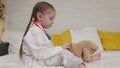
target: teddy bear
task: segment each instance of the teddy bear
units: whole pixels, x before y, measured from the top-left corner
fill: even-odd
[[[1,2],[4,2],[0,0],[0,43],[2,43],[2,36],[5,29],[5,12],[4,7],[5,9],[4,5],[5,4]]]
[[[88,40],[82,40],[84,41],[80,41],[76,43],[72,44],[72,47],[71,52],[76,56],[80,58],[85,62],[89,62],[89,61],[91,57],[91,55],[92,55],[99,49],[96,43],[92,41]]]
[[[4,8],[5,8],[3,3],[0,2],[0,19],[4,19],[5,17],[5,13]]]

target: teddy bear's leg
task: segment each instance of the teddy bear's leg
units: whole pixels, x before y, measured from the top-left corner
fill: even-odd
[[[90,58],[91,55],[90,54],[89,50],[87,48],[83,48],[83,61],[88,62]]]
[[[90,60],[87,62],[91,62],[100,60],[101,56],[101,54],[99,53],[96,54],[90,57]]]

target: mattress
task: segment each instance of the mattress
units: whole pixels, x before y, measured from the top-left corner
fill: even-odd
[[[109,51],[105,52],[102,52],[101,56],[101,60],[89,63],[86,63],[87,67],[88,68],[120,68],[120,51]],[[7,54],[9,55],[1,56],[0,59],[0,68],[19,68],[23,67],[23,65],[19,58],[18,54]],[[49,67],[47,68],[51,68],[52,67]],[[53,68],[57,68],[55,67],[54,67]],[[48,67],[44,67],[46,68]],[[59,68],[61,68],[60,66]]]

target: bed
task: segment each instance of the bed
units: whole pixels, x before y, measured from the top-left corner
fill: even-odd
[[[119,59],[120,55],[120,51],[113,51],[109,52],[102,52],[102,57],[100,61],[93,62],[88,64],[87,65],[88,68],[120,68],[120,64],[119,66],[120,62],[120,57]],[[13,54],[11,55],[7,55],[0,57],[0,68],[21,68],[22,66],[22,64],[19,59],[17,54]]]
[[[119,68],[120,67],[119,62],[120,64],[120,57],[119,59],[120,55],[120,51],[113,51],[109,52],[102,52],[102,57],[100,61],[93,62],[88,64],[87,65],[88,68]],[[18,68],[22,67],[22,65],[19,59],[17,54],[13,54],[11,55],[7,55],[0,57],[0,68]]]
[[[120,64],[119,66],[120,60],[120,52],[119,50],[115,51],[104,51],[103,47],[102,46],[101,41],[98,35],[98,33],[95,27],[86,27],[88,28],[84,28],[80,30],[76,30],[70,29],[71,36],[72,40],[72,42],[76,42],[80,40],[84,40],[88,39],[94,41],[98,44],[99,48],[99,49],[101,52],[101,60],[89,63],[86,63],[86,66],[89,68],[120,68]],[[6,31],[3,36],[3,41],[7,41],[8,43],[8,40],[10,44],[9,47],[10,45],[9,50],[9,54],[7,55],[1,56],[0,59],[0,68],[19,68],[23,67],[23,63],[20,61],[19,57],[18,52],[20,45],[21,40],[23,35],[23,32],[19,32],[6,30]],[[45,68],[51,68],[51,67],[42,67]],[[65,32],[66,31],[62,32],[65,33]],[[15,38],[16,36],[16,39],[13,39]],[[89,38],[87,37],[90,36]],[[56,68],[58,67],[54,67]],[[60,68],[62,68],[61,66]],[[13,37],[14,35],[14,38]],[[53,67],[52,68],[55,68]]]

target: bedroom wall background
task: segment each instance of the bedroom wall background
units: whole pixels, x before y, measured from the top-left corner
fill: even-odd
[[[97,27],[105,31],[107,31],[120,32],[120,4],[120,0],[43,0],[41,1],[46,1],[52,4],[53,4],[57,11],[57,15],[53,27],[49,29],[49,32],[52,33],[59,33],[68,28],[76,29],[80,29],[84,27],[90,27],[92,26]],[[32,8],[35,4],[37,2],[42,0],[6,0],[6,29],[14,31],[21,31],[25,30],[25,28],[29,20],[31,14]]]

